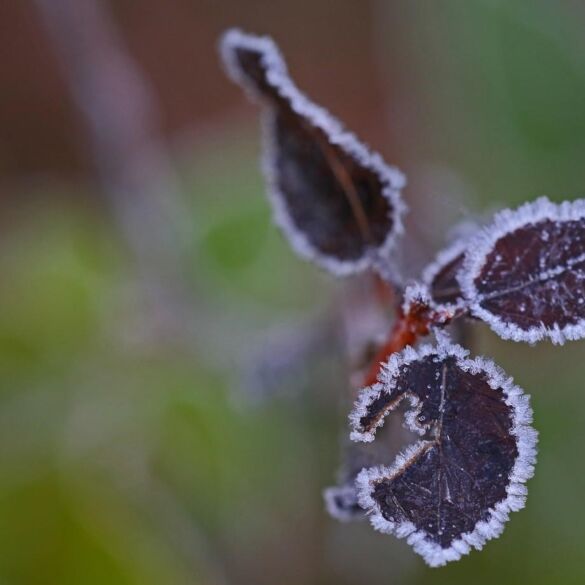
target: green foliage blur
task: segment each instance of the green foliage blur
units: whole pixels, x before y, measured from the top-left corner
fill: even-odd
[[[75,585],[358,584],[501,585],[523,583],[538,585],[585,583],[585,374],[584,343],[533,348],[502,342],[478,324],[474,352],[492,356],[531,396],[541,442],[538,463],[525,510],[513,515],[502,537],[446,568],[429,570],[404,542],[375,533],[365,524],[338,524],[325,515],[320,490],[334,481],[347,408],[337,397],[346,392],[345,366],[328,347],[314,361],[311,372],[282,393],[277,385],[266,395],[242,379],[246,364],[265,344],[267,332],[317,324],[335,299],[336,282],[294,256],[271,222],[258,165],[258,133],[252,124],[226,132],[176,164],[192,234],[185,277],[193,294],[180,310],[189,334],[170,340],[150,328],[124,243],[108,213],[80,203],[88,196],[50,186],[29,194],[3,211],[0,255],[0,585]],[[433,3],[419,1],[382,5],[389,33],[398,36],[411,69],[406,84],[420,112],[412,133],[404,137],[408,156],[404,169],[409,174],[425,163],[451,169],[466,187],[465,208],[477,211],[513,206],[542,194],[558,200],[585,196],[585,9],[577,2],[449,0]],[[381,42],[380,62],[393,60]]]

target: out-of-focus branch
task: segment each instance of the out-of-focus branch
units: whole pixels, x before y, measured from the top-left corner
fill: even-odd
[[[152,89],[127,51],[104,3],[99,0],[36,0],[44,25],[59,58],[74,100],[84,120],[98,175],[115,216],[136,260],[141,284],[148,287],[148,295],[162,296],[166,302],[180,294],[183,287],[180,268],[185,232],[183,220],[185,216],[180,210],[169,158],[161,141],[157,103]]]

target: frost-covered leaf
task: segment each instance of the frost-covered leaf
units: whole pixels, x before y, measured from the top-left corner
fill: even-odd
[[[329,514],[334,518],[343,522],[357,520],[361,520],[365,517],[365,513],[358,501],[358,495],[356,486],[354,481],[340,485],[326,488],[323,493],[326,508]]]
[[[444,340],[436,347],[426,346],[417,351],[409,347],[391,358],[377,384],[362,392],[350,417],[353,428],[352,440],[369,442],[374,440],[376,429],[382,425],[387,414],[406,398],[410,405],[405,417],[407,427],[423,436],[421,440],[407,448],[390,466],[364,468],[357,480],[360,504],[369,512],[372,524],[377,529],[406,539],[430,566],[439,566],[467,554],[474,547],[480,549],[487,540],[499,536],[510,511],[520,510],[525,504],[526,489],[523,484],[533,473],[537,435],[530,425],[532,414],[527,396],[494,364],[482,358],[468,359],[468,352]]]
[[[463,294],[457,276],[462,266],[470,242],[481,229],[477,218],[473,220],[467,219],[461,222],[451,229],[448,245],[439,251],[432,262],[426,266],[422,273],[421,281],[428,287],[435,309],[440,310],[454,311],[464,306]]]
[[[316,105],[300,92],[289,77],[285,63],[277,47],[270,38],[248,35],[236,30],[230,30],[222,37],[221,52],[229,75],[264,106],[265,153],[264,164],[276,221],[281,227],[295,250],[304,257],[313,260],[335,274],[348,274],[384,263],[397,237],[402,231],[402,216],[404,208],[400,195],[405,180],[400,172],[386,165],[378,154],[373,153],[324,109]]]
[[[461,306],[463,298],[460,285],[457,279],[457,274],[462,266],[468,242],[468,238],[462,238],[455,241],[437,255],[433,262],[424,269],[422,276],[423,283],[427,285],[433,302],[435,307],[450,308],[455,308]]]
[[[473,315],[485,321],[502,338],[533,343],[548,336],[555,344],[585,337],[585,200],[555,204],[543,197],[514,211],[506,210],[496,215],[494,222],[471,243],[458,278]]]

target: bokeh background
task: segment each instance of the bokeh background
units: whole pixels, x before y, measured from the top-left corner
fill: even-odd
[[[347,368],[331,335],[342,285],[295,257],[271,223],[258,164],[257,111],[223,75],[215,52],[218,34],[229,25],[272,35],[282,47],[297,83],[408,175],[407,197],[423,256],[444,240],[449,223],[546,194],[557,200],[585,195],[585,4],[579,0],[295,0],[3,0],[0,13],[0,585],[299,584],[581,584],[585,582],[585,388],[584,345],[526,347],[500,341],[479,325],[474,332],[473,351],[493,356],[532,396],[541,450],[526,509],[514,515],[501,538],[447,568],[431,570],[401,541],[374,533],[367,524],[338,524],[324,513],[320,490],[335,480],[341,438],[346,432]]]

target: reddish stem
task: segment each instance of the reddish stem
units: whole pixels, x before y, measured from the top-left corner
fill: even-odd
[[[402,308],[398,309],[397,319],[386,342],[380,347],[364,377],[363,384],[369,386],[377,382],[382,365],[388,360],[391,355],[402,350],[409,345],[414,345],[419,338],[429,334],[433,326],[443,327],[453,320],[466,314],[466,309],[462,308],[452,311],[435,310],[423,301],[411,303],[407,314],[403,313]]]
[[[405,315],[401,310],[398,318],[391,331],[388,340],[380,348],[373,359],[370,367],[366,373],[364,380],[364,385],[369,386],[376,383],[382,364],[393,354],[403,349],[408,345],[413,345],[419,337],[429,334],[431,321],[427,311],[412,311]]]

